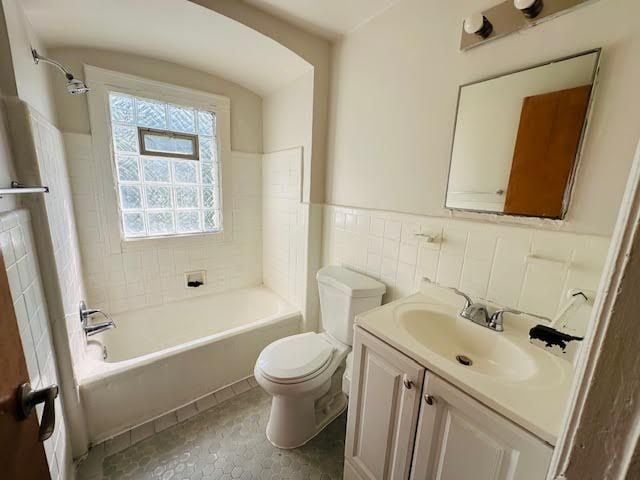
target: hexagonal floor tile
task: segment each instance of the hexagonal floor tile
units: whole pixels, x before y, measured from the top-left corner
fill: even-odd
[[[270,397],[257,387],[168,429],[105,459],[103,463],[103,480],[173,479],[186,480],[237,479],[243,480],[290,479],[311,479],[336,480],[342,478],[346,414],[342,415],[305,446],[294,450],[281,450],[274,447],[268,442],[265,433],[270,407]]]

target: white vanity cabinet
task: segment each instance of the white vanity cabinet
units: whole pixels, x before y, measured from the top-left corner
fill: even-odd
[[[430,372],[413,360],[362,329],[357,327],[354,342],[354,371],[349,403],[344,480],[544,480],[552,453],[552,447]]]
[[[553,451],[549,445],[502,417],[472,398],[428,371],[425,376],[418,427],[414,450],[411,480],[544,480]]]
[[[354,351],[353,380],[349,400],[349,408],[345,454],[345,480],[358,480],[407,479],[410,473],[411,461],[425,369],[414,361],[361,329],[357,329],[354,341]]]

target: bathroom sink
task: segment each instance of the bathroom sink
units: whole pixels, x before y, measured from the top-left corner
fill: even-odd
[[[431,351],[476,373],[486,375],[503,380],[516,381],[524,381],[534,376],[538,369],[535,360],[524,345],[504,333],[499,333],[475,324],[460,317],[455,309],[442,305],[427,305],[419,303],[404,303],[395,308],[394,316],[401,328],[417,342]]]

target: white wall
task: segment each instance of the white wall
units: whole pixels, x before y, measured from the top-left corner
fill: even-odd
[[[17,94],[13,69],[13,64],[7,26],[5,21],[4,6],[0,3],[0,56],[3,60],[3,67],[0,71],[0,97],[7,96],[14,96]],[[15,172],[7,124],[6,109],[4,103],[0,98],[0,185],[5,186],[9,186],[10,182],[15,179]],[[15,196],[5,195],[0,201],[0,212],[14,210],[17,205],[17,200]]]
[[[110,253],[105,242],[110,233],[105,231],[99,213],[102,208],[115,208],[115,206],[100,205],[99,187],[96,183],[96,162],[92,155],[91,135],[65,133],[65,138],[70,174],[87,290],[87,299],[91,306],[113,314],[137,308],[161,304],[194,296],[217,293],[232,289],[259,285],[262,277],[261,242],[261,168],[259,155],[236,153],[232,155],[233,196],[230,200],[233,206],[233,241],[224,241],[220,236],[198,235],[176,238],[142,240],[128,243],[119,253]],[[186,289],[184,272],[207,270],[207,284],[196,289]]]
[[[62,63],[80,78],[84,78],[83,63],[114,71],[228,97],[231,101],[232,108],[231,123],[231,146],[233,150],[254,153],[262,153],[262,100],[258,95],[243,87],[219,77],[171,63],[121,52],[95,49],[73,48],[55,48],[48,53]],[[87,96],[71,96],[67,94],[63,76],[54,77],[54,96],[60,128],[66,133],[90,133],[90,125],[87,100]]]
[[[308,202],[310,198],[311,166],[313,131],[313,69],[295,81],[263,99],[263,147],[266,154],[297,147],[303,147],[303,169],[305,173],[303,183],[303,200]]]
[[[20,94],[40,103],[43,110],[53,118],[52,106],[48,101],[46,95],[39,99],[34,90],[46,83],[46,71],[34,65],[31,59],[30,48],[32,44],[40,49],[39,43],[33,34],[26,20],[22,11],[15,0],[2,0],[0,7],[0,56],[2,60],[2,68],[0,68],[0,95],[7,97],[14,97],[18,95],[17,79],[20,78]],[[15,169],[8,130],[8,122],[5,103],[0,106],[0,188],[9,187],[11,181],[16,179]],[[17,197],[13,195],[5,195],[0,201],[0,211],[9,211],[15,209],[19,202]]]
[[[18,0],[2,0],[8,35],[11,48],[11,57],[18,97],[30,104],[50,122],[55,123],[56,119],[55,109],[50,84],[50,66],[34,63],[30,48],[36,48],[40,54],[47,55],[47,51],[39,40],[25,16]],[[2,69],[6,68],[4,62]]]
[[[599,87],[593,117],[577,179],[574,197],[565,223],[524,222],[541,227],[604,235],[611,234],[640,129],[640,110],[629,107],[640,103],[640,58],[637,54],[640,43],[636,20],[640,14],[640,2],[633,0],[601,0],[539,26],[465,52],[459,51],[461,21],[470,13],[494,4],[494,0],[445,2],[402,0],[345,38],[334,49],[327,173],[327,201],[332,204],[380,209],[443,217],[450,214],[443,208],[458,85],[596,47],[604,47]],[[487,218],[466,214],[465,218]]]
[[[6,110],[4,103],[0,99],[0,188],[5,188],[10,186],[11,181],[16,179],[10,142],[8,129],[7,125]],[[0,200],[0,212],[12,210],[16,208],[17,204],[16,196],[12,195],[5,195]]]
[[[5,265],[29,376],[32,388],[39,389],[54,384],[59,384],[59,377],[56,367],[48,315],[34,241],[30,216],[27,210],[22,209],[0,214],[0,247]],[[66,422],[59,397],[55,403],[56,424],[53,435],[43,443],[52,480],[73,478],[73,469]]]
[[[324,202],[325,180],[326,146],[329,87],[330,80],[331,46],[329,41],[259,9],[245,2],[210,0],[189,0],[242,23],[280,43],[304,59],[313,66],[313,116],[312,127],[314,141],[312,147],[312,162],[310,176],[310,189],[309,198],[311,202],[318,203]],[[266,153],[272,152],[265,148]]]

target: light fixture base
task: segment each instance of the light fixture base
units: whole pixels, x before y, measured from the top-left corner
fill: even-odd
[[[483,15],[483,21],[482,26],[475,34],[484,39],[488,38],[493,32],[493,26],[491,22],[485,17]]]
[[[469,33],[463,26],[461,33],[460,49],[464,51],[511,34],[523,29],[529,28],[567,13],[571,12],[577,8],[591,4],[594,0],[534,0],[532,4],[531,0],[523,0],[517,3],[522,9],[516,7],[514,0],[503,0],[487,10],[479,12],[473,16],[484,15],[492,25],[492,31],[486,38],[474,33]]]
[[[544,4],[543,0],[535,0],[530,6],[523,8],[517,7],[517,0],[516,3],[516,8],[518,8],[527,19],[533,19],[539,16],[544,8]]]

